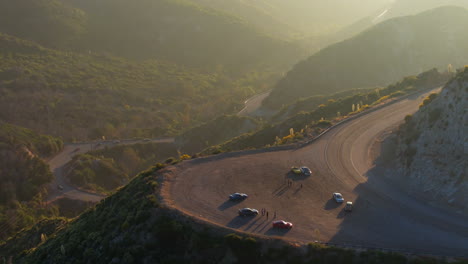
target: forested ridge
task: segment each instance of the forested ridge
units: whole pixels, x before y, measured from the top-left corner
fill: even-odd
[[[267,35],[240,19],[227,13],[201,6],[189,0],[137,0],[133,1],[117,0],[94,1],[90,0],[38,0],[21,0],[17,1],[0,1],[0,32],[37,42],[48,47],[83,52],[107,53],[131,59],[144,60],[152,59],[165,60],[188,66],[212,70],[220,66],[237,73],[244,73],[261,67],[268,68],[285,69],[296,61],[302,54],[296,45]],[[29,18],[17,21],[18,16],[24,16]]]
[[[296,46],[266,35],[234,16],[184,0],[91,1],[19,0],[20,1],[0,1],[0,119],[44,133],[62,137],[66,141],[108,138],[152,137],[177,134],[181,131],[222,114],[232,114],[241,107],[241,102],[250,96],[271,86],[288,66],[295,62],[301,52]],[[15,18],[25,15],[29,18],[17,22]],[[47,28],[47,34],[41,34],[43,28]]]

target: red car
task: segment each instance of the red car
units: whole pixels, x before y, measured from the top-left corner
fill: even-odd
[[[274,221],[273,224],[273,228],[290,229],[293,227],[293,224],[289,222],[287,222],[283,220],[277,220],[279,221]]]

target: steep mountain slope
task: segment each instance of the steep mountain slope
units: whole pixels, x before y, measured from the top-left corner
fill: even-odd
[[[175,143],[179,150],[185,153],[196,153],[206,148],[223,142],[227,140],[248,132],[255,130],[259,127],[259,122],[256,120],[248,117],[230,116],[220,116],[220,117],[198,126],[192,128],[177,136],[175,140]]]
[[[451,205],[468,213],[468,155],[468,68],[465,68],[458,76],[447,84],[439,95],[434,94],[427,98],[417,113],[406,118],[406,122],[399,130],[397,140],[396,155],[399,159],[397,164],[402,173],[406,176],[406,181],[413,192],[420,192],[429,197],[430,201]]]
[[[362,33],[357,36],[326,48],[296,65],[277,85],[265,102],[268,107],[278,108],[283,104],[300,97],[323,94],[327,94],[346,89],[372,87],[378,85],[384,85],[397,80],[406,75],[416,74],[424,70],[435,67],[445,67],[449,64],[456,66],[463,65],[468,59],[468,31],[464,30],[468,22],[468,10],[456,7],[443,7],[412,16],[396,18],[381,23]]]
[[[0,0],[0,33],[4,33],[17,36],[17,37],[30,40],[35,41],[41,44],[53,47],[74,46],[74,42],[81,38],[85,32],[86,28],[86,15],[80,10],[67,5],[59,0],[14,0],[16,1]]]
[[[136,137],[148,137],[175,133],[200,121],[210,120],[219,114],[233,111],[239,102],[256,92],[251,87],[262,87],[254,81],[263,74],[243,77],[233,80],[221,71],[210,74],[202,73],[172,64],[155,61],[140,63],[103,55],[85,55],[68,52],[62,52],[44,48],[36,44],[6,35],[0,34],[0,120],[26,127],[42,133],[63,136],[65,140],[95,138]]]

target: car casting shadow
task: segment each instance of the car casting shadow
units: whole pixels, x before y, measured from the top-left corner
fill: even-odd
[[[343,204],[335,202],[335,200],[333,199],[329,199],[325,205],[324,204],[324,209],[327,210],[331,210],[339,207]]]
[[[262,231],[266,225],[268,225],[269,221],[264,217],[262,217],[263,219],[263,221],[256,226],[252,231],[252,232],[256,232],[258,228],[260,228],[262,226],[264,227],[262,228],[258,231]],[[265,225],[264,226],[265,222],[267,222],[267,224]]]
[[[271,228],[267,230],[264,234],[270,236],[283,236],[287,234],[292,229],[285,229],[275,228],[271,227]]]
[[[228,200],[222,203],[222,204],[218,206],[218,210],[219,210],[223,211],[232,207],[241,203],[242,201],[235,202],[235,201]]]
[[[257,217],[251,216],[235,216],[231,221],[227,223],[227,226],[233,228],[240,228],[245,225],[249,223],[251,221]]]
[[[253,226],[257,225],[257,226],[254,230],[260,226],[264,221],[262,223],[258,223],[261,218],[260,217],[256,217],[254,221],[251,221],[247,227],[245,229],[246,231],[250,230]]]

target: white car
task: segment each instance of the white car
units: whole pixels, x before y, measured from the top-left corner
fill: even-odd
[[[341,193],[339,193],[335,192],[334,194],[333,192],[333,199],[338,203],[343,203],[344,201],[344,199]]]

